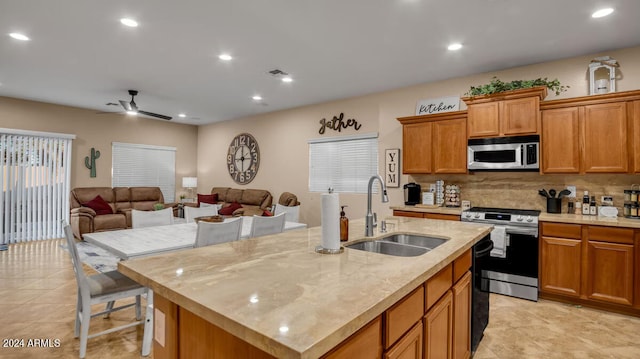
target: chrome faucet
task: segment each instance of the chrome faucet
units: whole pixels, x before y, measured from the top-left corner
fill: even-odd
[[[377,174],[373,176],[369,179],[368,185],[367,198],[367,209],[365,229],[365,236],[369,237],[373,236],[374,218],[371,207],[372,207],[372,189],[373,183],[376,179],[380,182],[381,190],[381,199],[383,203],[388,202],[387,190],[383,180],[381,176]]]

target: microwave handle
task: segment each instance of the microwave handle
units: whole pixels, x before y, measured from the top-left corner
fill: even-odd
[[[516,155],[515,153],[516,162],[519,158],[519,161],[518,166],[522,166],[525,162],[524,161],[524,145],[520,145],[515,149]]]

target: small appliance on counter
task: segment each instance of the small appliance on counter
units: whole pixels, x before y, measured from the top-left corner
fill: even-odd
[[[414,183],[408,183],[403,186],[404,190],[405,205],[415,205],[421,203],[421,188],[420,184]]]

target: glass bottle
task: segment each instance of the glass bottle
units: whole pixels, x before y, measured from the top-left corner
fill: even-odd
[[[345,206],[341,206],[340,219],[340,241],[347,241],[348,239],[348,231],[349,221],[347,217],[345,216],[344,207],[347,207]]]

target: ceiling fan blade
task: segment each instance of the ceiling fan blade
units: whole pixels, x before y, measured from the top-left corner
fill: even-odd
[[[149,116],[160,118],[166,120],[171,120],[172,118],[172,117],[164,115],[154,113],[140,110],[138,110],[138,113]]]
[[[130,103],[127,102],[122,100],[119,100],[120,103],[125,110],[126,111],[131,111],[133,110]]]

